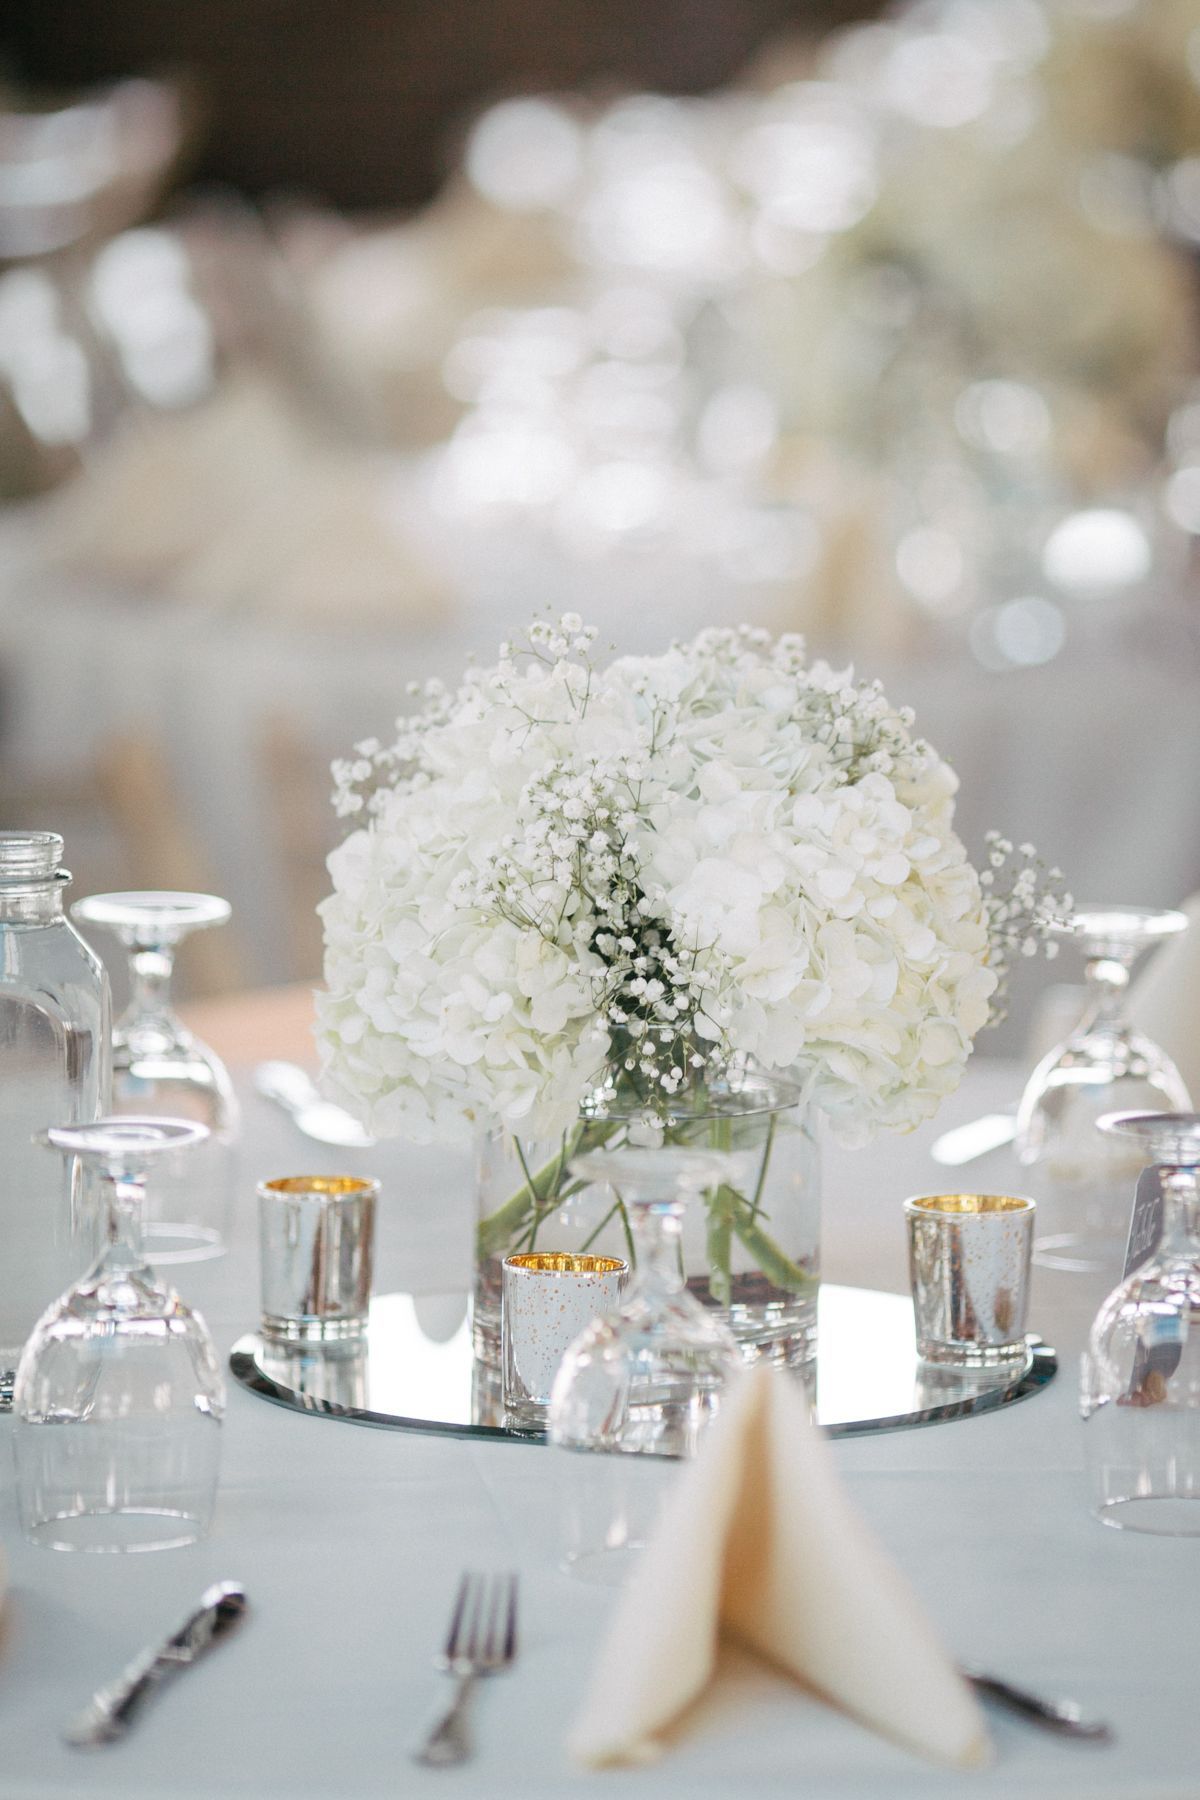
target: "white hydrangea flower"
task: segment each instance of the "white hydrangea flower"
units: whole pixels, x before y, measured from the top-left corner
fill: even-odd
[[[547,1138],[569,1125],[583,1095],[611,1063],[644,1095],[669,1096],[705,1069],[741,1057],[795,1075],[845,1139],[916,1125],[955,1087],[995,994],[1003,958],[1052,916],[1026,868],[1003,898],[983,886],[952,829],[955,777],[878,690],[822,664],[806,665],[802,641],[748,630],[706,632],[656,658],[625,658],[600,671],[589,662],[594,633],[572,615],[537,625],[491,669],[473,670],[454,696],[435,684],[389,748],[366,743],[335,769],[337,809],[359,826],[329,860],[334,892],[324,905],[327,993],[318,999],[325,1082],[381,1135],[443,1136],[480,1117]]]

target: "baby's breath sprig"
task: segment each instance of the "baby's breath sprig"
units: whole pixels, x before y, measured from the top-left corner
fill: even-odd
[[[992,1001],[989,1024],[999,1023],[1006,1015],[1011,968],[1018,957],[1031,958],[1042,952],[1049,961],[1059,952],[1054,930],[1068,922],[1074,903],[1072,895],[1065,890],[1063,872],[1055,866],[1048,869],[1030,842],[1016,846],[996,830],[986,833],[987,866],[980,874],[989,938],[989,966],[999,979]]]
[[[536,932],[549,944],[567,950],[580,925],[593,963],[592,987],[596,1017],[608,1031],[610,1068],[647,1104],[675,1095],[721,1048],[719,976],[712,946],[680,945],[660,914],[664,896],[645,891],[637,857],[637,792],[645,774],[644,756],[635,750],[582,770],[558,762],[527,786],[521,802],[522,835],[508,839],[460,894],[462,902]]]

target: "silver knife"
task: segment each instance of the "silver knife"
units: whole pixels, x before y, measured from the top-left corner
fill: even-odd
[[[1115,1734],[1105,1722],[1085,1717],[1076,1701],[1064,1699],[1049,1699],[967,1665],[959,1665],[959,1671],[982,1698],[996,1703],[1029,1723],[1060,1735],[1100,1743],[1112,1742]]]
[[[931,1146],[930,1155],[934,1161],[944,1166],[959,1166],[1012,1142],[1016,1134],[1016,1113],[1011,1112],[988,1114],[944,1133]]]
[[[254,1081],[257,1092],[290,1114],[298,1129],[312,1140],[345,1148],[372,1148],[377,1140],[347,1111],[334,1103],[323,1099],[307,1072],[295,1064],[277,1060],[261,1063],[255,1070]]]
[[[84,1709],[68,1723],[63,1732],[64,1741],[74,1747],[90,1747],[110,1742],[124,1734],[144,1697],[169,1676],[192,1664],[203,1652],[228,1632],[246,1610],[246,1595],[240,1584],[225,1580],[206,1589],[197,1607],[177,1630],[159,1646],[139,1654],[113,1683],[97,1691]]]

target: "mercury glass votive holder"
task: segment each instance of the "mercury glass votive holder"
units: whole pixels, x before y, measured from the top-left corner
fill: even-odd
[[[514,1422],[531,1426],[544,1424],[554,1378],[567,1348],[592,1321],[616,1308],[629,1265],[620,1258],[582,1253],[530,1252],[505,1256],[502,1267],[501,1340],[504,1409]]]
[[[1009,1195],[957,1193],[913,1197],[904,1202],[918,1355],[927,1363],[969,1369],[1021,1369],[1029,1355],[1025,1338],[1035,1202],[1028,1198]]]
[[[362,1339],[367,1329],[372,1284],[377,1180],[354,1176],[301,1175],[262,1181],[258,1187],[262,1310],[261,1333],[266,1340],[317,1344]]]

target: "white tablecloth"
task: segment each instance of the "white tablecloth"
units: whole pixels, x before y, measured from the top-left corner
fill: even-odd
[[[1098,1296],[1085,1279],[1037,1274],[1032,1323],[1062,1352],[1062,1372],[1049,1390],[1006,1411],[938,1426],[837,1442],[834,1453],[852,1496],[916,1586],[954,1651],[1048,1692],[1067,1692],[1116,1725],[1118,1742],[1107,1749],[1061,1743],[997,1716],[995,1765],[969,1776],[930,1769],[764,1671],[744,1666],[656,1769],[585,1775],[569,1767],[560,1744],[612,1604],[612,1593],[570,1580],[553,1567],[551,1453],[531,1446],[443,1440],[294,1415],[230,1386],[219,1515],[212,1539],[187,1551],[130,1557],[71,1556],[27,1547],[17,1532],[8,1449],[0,1446],[0,1529],[13,1583],[0,1637],[0,1797],[4,1800],[190,1800],[429,1796],[643,1796],[655,1800],[805,1795],[806,1800],[927,1800],[941,1795],[996,1800],[1195,1800],[1200,1788],[1194,1673],[1200,1665],[1200,1545],[1106,1530],[1088,1516],[1076,1406],[1076,1355]],[[476,1697],[478,1760],[458,1771],[427,1772],[409,1761],[409,1746],[446,1693],[430,1662],[465,1565],[521,1571],[523,1645],[516,1671],[487,1683]],[[88,1754],[58,1744],[60,1723],[142,1644],[181,1615],[207,1582],[230,1575],[245,1581],[253,1610],[240,1632],[153,1704],[125,1743]],[[831,1279],[904,1288],[902,1196],[948,1185],[927,1156],[932,1130],[826,1160],[826,1271]],[[469,1264],[466,1159],[394,1148],[359,1156],[387,1181],[376,1287],[440,1287]],[[205,1312],[223,1354],[256,1317],[253,1178],[335,1164],[254,1098],[248,1099],[239,1237],[228,1259],[182,1270],[182,1289]],[[939,1129],[1013,1097],[1016,1070],[992,1063],[972,1075],[938,1121]],[[984,1187],[1014,1180],[1003,1152],[971,1172]]]

